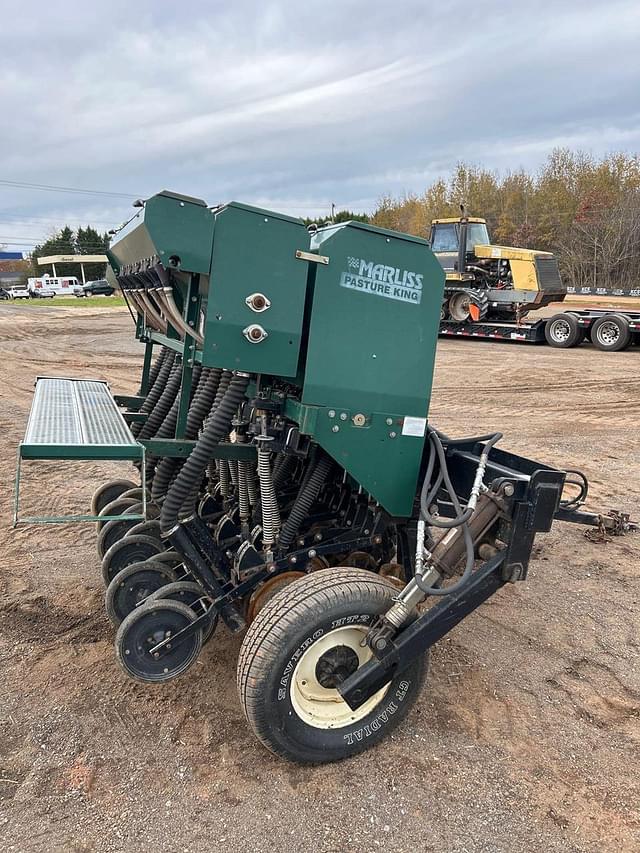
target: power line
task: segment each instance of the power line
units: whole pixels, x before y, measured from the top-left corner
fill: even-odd
[[[32,183],[15,181],[4,179],[0,179],[0,185],[15,188],[42,191],[103,196],[118,198],[135,199],[141,197],[142,194],[128,193],[123,193],[99,190],[90,190],[81,188],[50,185]]]
[[[0,214],[0,223],[5,224],[14,224],[19,225],[24,224],[28,225],[33,224],[50,224],[59,225],[61,218],[23,217],[7,216],[4,214]],[[113,227],[114,221],[97,220],[87,217],[88,222],[98,225],[107,225]],[[77,216],[74,221],[81,221]]]
[[[34,240],[33,238],[21,237],[16,237],[15,239],[12,237],[0,236],[0,240],[4,243],[9,243],[24,246],[34,246],[40,243],[50,243],[50,248],[54,249],[58,247],[64,249],[65,245],[60,245],[60,241],[38,240]],[[83,240],[82,245],[82,249],[100,249],[104,251],[104,243],[85,243]]]

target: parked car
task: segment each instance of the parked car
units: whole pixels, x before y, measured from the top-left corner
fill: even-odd
[[[0,288],[0,300],[8,300],[10,297],[8,291],[3,288]]]
[[[86,284],[80,286],[74,287],[74,294],[78,297],[100,295],[112,296],[115,290],[106,279],[87,282]]]
[[[9,296],[13,299],[17,299],[24,298],[28,299],[30,296],[29,290],[25,287],[13,287],[8,290]]]
[[[56,293],[53,289],[43,287],[31,293],[32,298],[51,298],[55,297]]]

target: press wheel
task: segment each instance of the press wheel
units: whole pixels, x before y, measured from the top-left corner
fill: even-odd
[[[122,621],[116,635],[115,644],[117,660],[128,675],[135,680],[147,683],[165,682],[183,673],[195,662],[202,647],[202,633],[199,629],[181,642],[171,643],[164,654],[151,651],[159,643],[174,636],[193,622],[197,617],[193,610],[181,602],[164,600],[146,603],[137,608]]]

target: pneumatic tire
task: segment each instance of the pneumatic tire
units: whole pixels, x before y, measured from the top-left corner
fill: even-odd
[[[603,351],[614,352],[624,350],[631,344],[632,336],[628,320],[624,315],[615,314],[604,315],[593,322],[591,330],[591,340],[595,347]]]
[[[569,312],[562,312],[551,317],[545,324],[545,337],[548,344],[553,347],[558,348],[571,348],[577,346],[584,340],[585,334],[584,330],[578,323],[577,317]]]
[[[363,641],[370,624],[392,605],[397,590],[380,576],[367,571],[348,568],[333,568],[318,571],[289,585],[265,604],[249,627],[240,651],[237,674],[238,690],[247,721],[260,741],[275,754],[299,763],[322,763],[336,761],[359,753],[378,743],[404,719],[422,687],[426,671],[427,656],[420,658],[354,712],[339,696],[336,686],[373,656]]]

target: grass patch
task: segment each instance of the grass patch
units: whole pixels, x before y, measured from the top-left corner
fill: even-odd
[[[120,296],[98,296],[78,298],[79,297],[63,297],[57,296],[53,298],[49,298],[22,300],[16,300],[15,304],[22,306],[35,307],[52,307],[56,308],[61,307],[85,308],[89,307],[96,308],[116,308],[125,306],[125,300]]]

